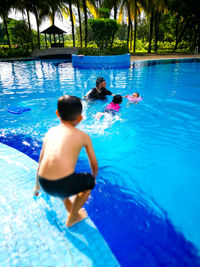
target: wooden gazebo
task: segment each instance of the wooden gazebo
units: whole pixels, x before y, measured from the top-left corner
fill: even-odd
[[[64,38],[63,34],[66,33],[66,32],[59,28],[54,25],[53,25],[41,32],[43,34],[45,34],[46,49],[47,47],[47,40],[46,35],[49,34],[50,44],[51,42],[51,47],[64,47]],[[56,39],[56,35],[58,35],[58,42]],[[53,41],[52,43],[52,39],[51,37],[53,34]],[[62,37],[62,42],[61,39],[61,35]]]

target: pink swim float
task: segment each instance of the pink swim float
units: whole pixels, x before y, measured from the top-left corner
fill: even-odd
[[[130,95],[126,98],[130,101],[133,101],[138,102],[142,100],[144,100],[140,97],[136,98],[134,98]]]

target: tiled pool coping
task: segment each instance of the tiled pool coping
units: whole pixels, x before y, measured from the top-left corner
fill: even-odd
[[[66,217],[66,212],[63,205],[59,199],[49,197],[43,193],[37,200],[33,196],[33,189],[35,178],[37,163],[24,154],[6,145],[0,143],[0,165],[1,195],[0,202],[1,218],[0,243],[1,247],[0,254],[0,258],[1,266],[68,266],[66,267],[75,266],[108,266],[112,267],[119,266],[119,264],[101,235],[93,223],[89,218],[67,229],[65,225]]]
[[[167,59],[150,59],[144,60],[146,59],[139,61],[141,60],[136,60],[135,62],[133,58],[132,63],[133,68],[140,67],[150,66],[154,65],[165,64],[184,63],[191,62],[200,62],[200,58],[181,58],[169,59],[165,58]]]
[[[93,68],[98,69],[105,69],[120,68],[118,69],[129,68],[130,66],[130,54],[102,56],[88,56],[82,55],[72,54],[72,65],[74,68],[81,69],[89,69]]]

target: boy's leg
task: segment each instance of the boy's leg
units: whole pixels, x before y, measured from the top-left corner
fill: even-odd
[[[91,190],[87,190],[87,191],[82,192],[77,195],[71,207],[71,209],[68,216],[66,224],[68,228],[69,227],[82,220],[87,217],[87,213],[82,209],[81,208],[84,204],[88,198],[90,194]]]
[[[71,208],[73,203],[72,202],[69,198],[64,198],[66,199],[62,200],[65,206],[65,207],[69,213],[71,210]]]

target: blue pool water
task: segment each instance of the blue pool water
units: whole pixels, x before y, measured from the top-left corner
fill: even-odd
[[[59,122],[55,115],[57,98],[63,94],[72,94],[82,98],[89,89],[95,86],[96,77],[103,76],[107,83],[107,88],[114,93],[125,95],[138,91],[144,99],[139,104],[127,106],[127,99],[123,100],[121,111],[116,117],[108,115],[98,121],[94,115],[110,102],[113,97],[108,97],[107,101],[90,103],[83,102],[84,106],[84,120],[78,127],[91,135],[99,164],[99,172],[97,185],[86,207],[90,217],[97,226],[113,252],[122,266],[200,266],[199,254],[200,244],[200,205],[199,194],[200,182],[199,178],[200,142],[200,62],[188,62],[147,65],[136,64],[134,68],[126,70],[81,70],[73,69],[71,64],[56,60],[17,62],[12,63],[6,62],[0,62],[0,97],[1,101],[0,114],[1,118],[0,127],[0,141],[18,149],[38,161],[43,136],[47,130]],[[32,109],[20,115],[10,114],[4,109],[9,106],[21,106]],[[77,170],[89,170],[86,154],[82,151],[77,166]]]

